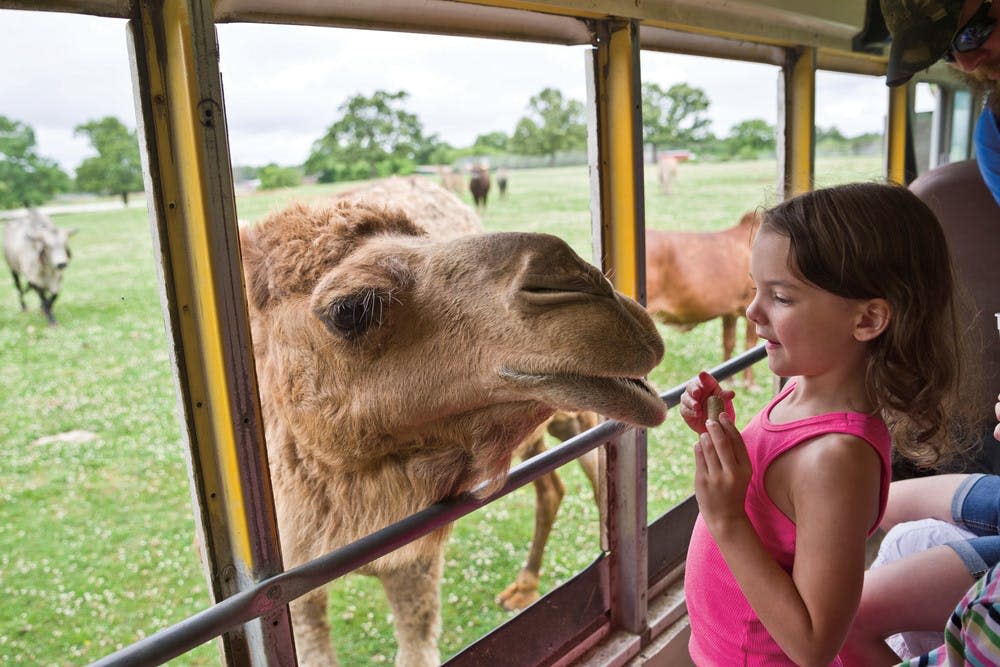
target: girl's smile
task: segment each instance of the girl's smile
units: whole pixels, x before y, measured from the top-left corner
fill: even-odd
[[[805,280],[791,264],[789,238],[764,227],[754,242],[751,258],[751,273],[756,285],[756,295],[747,310],[747,316],[757,327],[759,336],[766,341],[768,364],[772,371],[783,377],[823,375],[831,371],[838,373],[862,361],[867,346],[855,337],[855,328],[863,301],[844,298],[822,289]]]

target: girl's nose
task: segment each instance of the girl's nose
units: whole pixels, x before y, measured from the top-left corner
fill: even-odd
[[[757,305],[758,301],[756,294],[746,310],[746,315],[747,319],[755,324],[759,324],[759,309]]]
[[[965,52],[954,52],[954,65],[964,72],[971,72],[980,66],[989,55],[986,49],[982,48],[978,48],[971,51]]]

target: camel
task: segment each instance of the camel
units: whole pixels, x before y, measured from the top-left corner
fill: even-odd
[[[663,358],[663,343],[649,315],[638,303],[615,291],[600,271],[582,259],[559,237],[532,233],[462,233],[463,219],[440,216],[440,208],[413,203],[428,199],[438,203],[454,196],[425,179],[392,179],[367,192],[354,192],[324,207],[296,203],[239,232],[263,418],[284,562],[290,568],[354,541],[438,501],[486,485],[487,490],[500,487],[518,446],[557,411],[590,411],[634,425],[654,426],[665,418],[665,404],[644,378]],[[440,584],[448,528],[442,528],[370,563],[358,571],[380,579],[393,612],[397,645],[396,664],[419,667],[439,664]],[[326,614],[326,591],[320,588],[290,603],[299,664],[337,665]]]

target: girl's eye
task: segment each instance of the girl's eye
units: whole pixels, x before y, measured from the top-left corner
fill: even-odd
[[[772,299],[777,303],[784,305],[790,304],[790,300],[776,293],[772,295]]]

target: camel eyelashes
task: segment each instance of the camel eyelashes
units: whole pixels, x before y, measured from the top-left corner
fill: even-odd
[[[342,296],[313,311],[332,333],[347,340],[356,340],[373,328],[383,324],[387,315],[387,308],[392,298],[389,293],[369,288]]]

